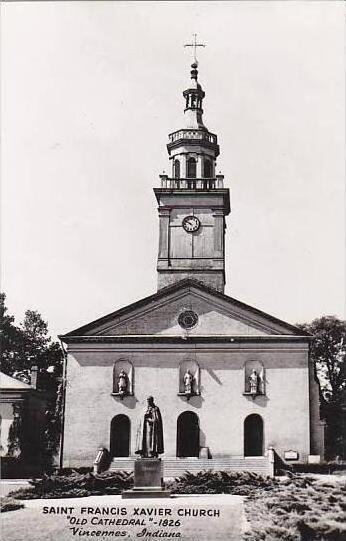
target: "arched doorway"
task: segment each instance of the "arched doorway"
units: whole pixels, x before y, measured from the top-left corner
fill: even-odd
[[[191,411],[185,411],[178,416],[177,423],[177,457],[199,457],[199,420],[197,414]]]
[[[252,414],[245,418],[244,425],[244,456],[263,456],[263,421],[261,416],[257,414]]]
[[[125,457],[129,456],[130,442],[130,419],[125,415],[121,414],[114,417],[111,422],[110,439],[110,453],[112,457]]]

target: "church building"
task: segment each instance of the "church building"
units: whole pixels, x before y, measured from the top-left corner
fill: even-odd
[[[171,173],[160,175],[159,185],[154,190],[158,206],[159,238],[157,269],[157,292],[60,337],[67,346],[64,429],[61,451],[62,465],[66,467],[93,466],[98,470],[104,456],[109,457],[106,467],[132,470],[139,443],[140,426],[148,396],[152,396],[162,415],[164,447],[162,457],[166,477],[186,470],[219,469],[248,470],[273,475],[274,461],[297,462],[317,461],[323,457],[323,430],[319,416],[319,392],[309,354],[310,337],[297,328],[225,294],[225,245],[226,219],[230,212],[230,194],[222,174],[216,174],[216,162],[219,152],[217,135],[209,131],[203,120],[203,101],[205,94],[198,80],[197,62],[193,62],[188,87],[184,92],[184,121],[180,129],[170,134],[167,146]]]

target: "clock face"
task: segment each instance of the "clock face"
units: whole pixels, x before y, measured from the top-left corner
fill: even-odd
[[[182,220],[182,225],[186,232],[190,233],[194,232],[198,230],[200,226],[200,222],[198,218],[194,216],[187,216]]]

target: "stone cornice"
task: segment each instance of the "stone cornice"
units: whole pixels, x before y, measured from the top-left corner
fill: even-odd
[[[187,336],[183,335],[179,336],[159,335],[113,335],[77,336],[68,335],[59,337],[67,344],[82,343],[105,343],[138,344],[148,343],[159,344],[210,344],[219,343],[224,344],[247,343],[278,343],[282,344],[289,343],[309,343],[312,337],[308,336],[291,336],[283,335],[261,336],[223,336],[201,335]]]

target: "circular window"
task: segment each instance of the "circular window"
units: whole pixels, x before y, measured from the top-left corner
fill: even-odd
[[[181,327],[185,329],[190,329],[194,327],[197,324],[198,320],[198,316],[194,311],[190,310],[186,310],[180,314],[178,318],[178,322]]]

